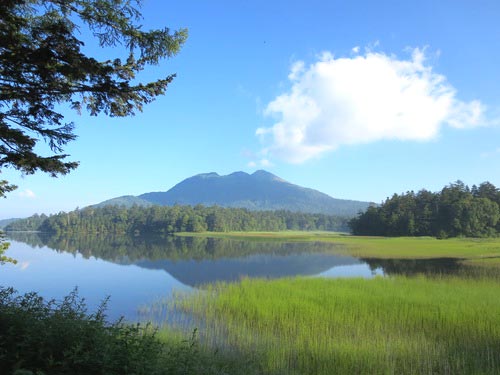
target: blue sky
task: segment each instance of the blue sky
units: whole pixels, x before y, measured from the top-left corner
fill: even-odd
[[[395,193],[424,188],[435,191],[458,178],[470,185],[488,180],[500,187],[500,48],[500,3],[496,1],[313,1],[193,1],[173,2],[146,0],[142,8],[144,28],[188,27],[189,39],[179,55],[143,72],[142,80],[158,78],[174,72],[178,75],[164,95],[134,117],[122,119],[79,115],[66,111],[68,121],[75,121],[78,138],[65,149],[72,159],[80,161],[80,167],[69,175],[55,179],[42,174],[23,177],[15,170],[3,170],[1,177],[20,187],[0,201],[0,219],[71,210],[121,195],[136,195],[151,191],[165,191],[183,179],[195,174],[214,171],[222,175],[241,170],[251,173],[258,169],[265,169],[293,183],[317,189],[334,197],[378,202]],[[105,58],[121,51],[96,51]],[[89,41],[87,48],[93,54],[94,48]]]

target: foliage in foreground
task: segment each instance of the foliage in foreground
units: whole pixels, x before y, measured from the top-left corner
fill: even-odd
[[[4,238],[5,236],[3,232],[1,230],[0,232],[0,265],[6,262],[7,262],[17,263],[17,261],[11,258],[4,255],[5,252],[8,248],[10,244],[8,243],[10,242],[6,242]]]
[[[65,122],[59,105],[66,104],[77,112],[87,110],[92,117],[102,113],[112,117],[123,117],[132,115],[159,96],[164,94],[175,74],[149,82],[140,82],[138,74],[148,67],[177,54],[187,38],[187,29],[182,29],[172,32],[167,28],[145,31],[141,23],[140,0],[1,0],[0,6],[0,173],[6,167],[11,167],[27,174],[43,171],[53,176],[66,174],[77,167],[78,163],[65,161],[66,154],[61,154],[65,145],[77,137],[73,132],[74,124]],[[99,45],[108,54],[101,62],[97,55],[86,54],[82,37],[84,33],[93,37]],[[40,140],[46,141],[53,155],[45,156],[39,153]],[[16,187],[1,179],[0,184],[0,197]],[[123,46],[122,54],[111,48]]]
[[[84,303],[74,291],[61,302],[46,301],[34,292],[19,297],[12,288],[0,288],[0,373],[21,375],[38,374],[132,374],[136,375],[167,374],[213,374],[238,373],[237,366],[242,365],[229,358],[220,358],[213,353],[199,351],[196,336],[187,341],[175,340],[163,341],[158,338],[155,330],[146,325],[129,325],[119,321],[112,324],[105,323],[105,303],[93,314],[88,314]]]
[[[500,374],[500,284],[498,278],[479,277],[475,276],[470,278],[448,277],[407,277],[364,279],[339,279],[301,278],[274,280],[247,280],[234,284],[222,284],[196,296],[179,299],[175,307],[193,313],[205,327],[208,344],[250,352],[257,349],[261,355],[261,364],[266,373],[290,374]]]

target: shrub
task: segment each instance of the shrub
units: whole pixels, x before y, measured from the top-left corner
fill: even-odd
[[[120,320],[111,324],[107,323],[105,317],[106,300],[95,313],[89,315],[83,299],[79,298],[76,289],[59,303],[53,300],[47,301],[35,293],[30,293],[20,296],[11,288],[0,288],[0,374],[129,374],[155,374],[159,373],[161,359],[166,348],[155,336],[155,331],[149,325],[127,325]]]
[[[89,314],[84,300],[79,297],[76,289],[60,302],[53,300],[47,301],[36,293],[18,295],[14,289],[0,287],[0,374],[29,375],[101,374],[106,375],[121,374],[146,375],[165,374],[171,375],[212,374],[261,374],[260,370],[253,360],[239,355],[225,356],[218,352],[200,348],[195,331],[189,339],[183,340],[166,331],[162,331],[162,339],[157,335],[157,331],[149,325],[127,324],[121,320],[108,324],[105,313],[106,301],[102,303],[95,313]]]

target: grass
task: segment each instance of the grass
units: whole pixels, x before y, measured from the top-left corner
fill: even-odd
[[[157,331],[148,326],[106,322],[103,308],[92,314],[87,313],[84,304],[74,293],[59,303],[44,300],[33,293],[17,297],[12,289],[0,288],[0,373],[22,375],[50,373],[65,374],[82,373],[131,374],[394,374],[500,374],[500,239],[458,239],[358,237],[320,232],[247,233],[209,234],[213,237],[236,238],[255,241],[325,242],[345,245],[346,254],[369,258],[462,258],[470,267],[469,274],[429,276],[356,279],[291,278],[278,280],[244,279],[238,283],[209,285],[199,292],[188,296],[179,296],[168,308],[185,311],[200,329],[199,336],[165,327]]]
[[[489,265],[500,264],[500,238],[489,238],[485,239],[465,238],[438,239],[430,237],[376,237],[354,236],[339,233],[323,232],[238,232],[216,233],[212,232],[196,234],[198,236],[225,238],[259,241],[269,241],[274,240],[279,241],[302,242],[318,241],[345,245],[343,252],[347,255],[366,258],[400,259],[460,258],[466,260],[473,260],[477,263],[483,259]],[[183,235],[194,235],[185,232]]]
[[[244,280],[236,284],[219,284],[202,293],[178,300],[175,308],[181,308],[198,317],[205,328],[205,344],[212,348],[219,347],[226,351],[236,350],[258,358],[265,373],[273,374],[500,374],[500,283],[498,279],[445,277],[427,278],[422,276],[414,278],[337,279],[301,278],[274,280]]]

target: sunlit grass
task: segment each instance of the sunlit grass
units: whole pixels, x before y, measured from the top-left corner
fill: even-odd
[[[500,284],[497,279],[447,277],[429,278],[423,277],[413,278],[338,279],[304,278],[273,280],[244,280],[235,284],[219,284],[202,293],[178,300],[175,306],[195,315],[203,326],[204,342],[212,348],[232,349],[258,356],[266,373],[305,374],[500,374]]]
[[[338,252],[364,258],[406,259],[459,258],[468,266],[453,276],[388,277],[371,279],[343,279],[299,278],[275,280],[243,280],[239,283],[206,286],[203,292],[177,300],[170,308],[184,311],[198,319],[204,344],[211,348],[220,348],[224,351],[236,350],[257,357],[265,373],[276,374],[500,374],[500,238],[480,239],[458,238],[442,240],[428,237],[402,238],[362,237],[322,232],[243,232],[239,233],[209,233],[214,237],[234,238],[257,241],[322,242],[346,245],[334,248]]]
[[[338,233],[324,232],[287,232],[243,232],[211,233],[197,234],[204,236],[223,238],[235,238],[249,240],[274,240],[296,242],[306,241],[304,242],[316,241],[346,245],[342,252],[348,255],[369,258],[415,259],[434,258],[458,258],[479,260],[484,259],[488,264],[492,265],[496,263],[500,264],[500,238],[489,238],[485,239],[465,238],[439,239],[428,237],[375,237],[353,236]]]

